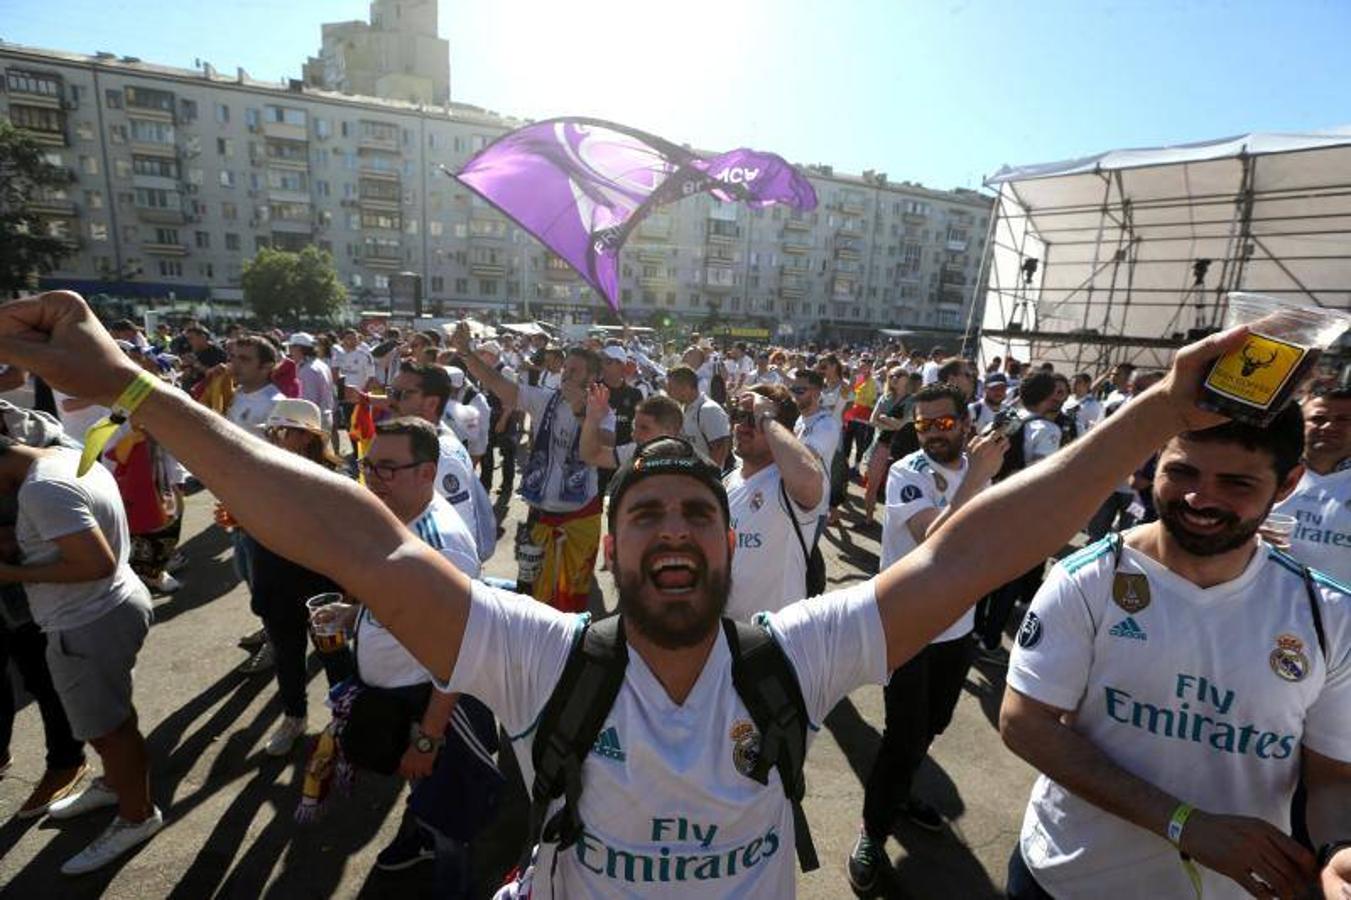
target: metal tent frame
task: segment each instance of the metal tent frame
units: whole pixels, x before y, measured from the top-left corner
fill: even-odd
[[[1166,367],[1175,347],[1223,322],[1229,291],[1253,291],[1304,304],[1351,310],[1351,129],[1296,135],[1253,134],[1179,147],[1118,151],[1079,160],[999,170],[984,183],[997,195],[979,281],[987,286],[979,338],[982,358],[1012,355],[1022,361],[1052,362],[1058,371],[1102,371],[1123,360],[1145,368]],[[975,333],[974,308],[967,335]]]

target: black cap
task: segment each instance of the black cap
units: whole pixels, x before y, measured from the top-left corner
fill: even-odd
[[[623,493],[645,478],[658,475],[684,475],[705,484],[713,492],[721,507],[725,522],[730,520],[728,500],[720,468],[682,437],[660,436],[641,445],[636,449],[632,459],[616,471],[608,486],[607,526],[613,534],[615,518]]]

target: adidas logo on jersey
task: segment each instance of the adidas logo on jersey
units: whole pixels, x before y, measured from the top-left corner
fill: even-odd
[[[1132,617],[1127,617],[1109,630],[1109,634],[1114,637],[1125,638],[1144,641],[1147,640],[1147,634]]]
[[[593,747],[593,752],[604,757],[618,761],[626,760],[626,754],[620,743],[616,726],[610,726],[600,733]]]

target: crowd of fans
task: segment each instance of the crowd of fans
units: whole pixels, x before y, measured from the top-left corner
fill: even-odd
[[[121,320],[107,330],[137,366],[296,459],[361,482],[393,517],[471,579],[494,553],[515,553],[516,578],[488,582],[569,614],[591,609],[608,490],[642,467],[645,450],[677,438],[719,473],[732,545],[724,615],[744,622],[826,592],[850,574],[830,569],[820,546],[831,529],[879,533],[882,570],[912,554],[983,493],[1085,439],[1166,375],[1121,363],[1105,372],[1059,372],[1051,364],[997,357],[982,366],[943,347],[861,346],[758,347],[700,339],[664,344],[627,335],[560,346],[544,331],[476,339],[465,324],[443,331],[250,332],[160,325],[153,334]],[[1351,797],[1351,560],[1351,391],[1334,377],[1316,385],[1266,431],[1230,424],[1166,442],[1095,503],[1070,557],[1037,561],[974,604],[885,677],[885,731],[865,789],[861,829],[846,866],[850,887],[862,897],[887,890],[886,841],[899,817],[937,833],[948,823],[912,786],[920,762],[949,723],[975,656],[1009,670],[1004,740],[1042,772],[1009,867],[1010,897],[1143,896],[1232,896],[1233,886],[1268,897],[1311,882],[1314,856],[1285,832],[1304,834],[1303,807],[1291,818],[1289,794],[1303,777],[1314,847],[1349,871],[1347,814],[1330,808]],[[116,805],[109,830],[62,868],[73,875],[100,867],[149,838],[164,822],[147,789],[152,773],[132,701],[131,667],[153,620],[153,596],[173,594],[194,571],[177,549],[186,495],[201,485],[154,433],[90,400],[38,385],[34,410],[1,405],[0,486],[10,507],[0,532],[3,650],[43,712],[48,772],[16,815],[65,818]],[[469,844],[494,813],[501,785],[493,697],[451,692],[339,583],[251,535],[225,503],[216,505],[216,525],[230,530],[235,571],[247,586],[257,627],[240,637],[246,673],[274,676],[284,713],[264,750],[286,757],[310,731],[304,677],[309,652],[323,662],[332,713],[311,745],[298,818],[320,815],[333,788],[363,769],[407,777],[411,787],[403,825],[376,865],[392,870],[434,860],[438,896],[468,896]],[[698,584],[698,559],[653,560],[654,584],[675,595]],[[111,412],[116,430],[94,449],[100,466],[76,476],[82,443]],[[1157,697],[1129,678],[1143,664],[1121,654],[1149,644]],[[0,683],[0,752],[9,746],[12,687]],[[1283,600],[1256,613],[1222,606],[1236,585],[1242,598]],[[509,538],[500,524],[514,495],[528,511]],[[1272,865],[1227,862],[1247,839]],[[83,741],[102,758],[103,776],[88,781]],[[596,753],[625,757],[604,732]],[[1234,769],[1207,782],[1196,766]],[[1188,641],[1212,644],[1189,661]],[[1228,680],[1205,675],[1211,656]],[[1152,744],[1164,730],[1180,750]],[[1242,452],[1270,464],[1269,479]]]

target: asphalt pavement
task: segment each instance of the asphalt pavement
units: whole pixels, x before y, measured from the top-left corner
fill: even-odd
[[[320,823],[303,826],[293,820],[303,776],[304,754],[299,748],[286,760],[267,757],[262,746],[282,715],[272,675],[248,676],[235,671],[247,655],[235,640],[259,626],[233,570],[228,535],[211,523],[212,496],[204,490],[189,498],[181,548],[190,560],[179,593],[156,599],[156,620],[137,664],[135,698],[151,755],[153,798],[165,814],[166,828],[143,848],[100,871],[71,879],[58,874],[59,865],[94,838],[112,817],[108,810],[62,824],[44,819],[22,822],[11,817],[43,772],[42,722],[31,702],[18,713],[12,750],[15,765],[0,782],[0,895],[19,898],[206,898],[430,897],[430,864],[391,874],[373,870],[375,856],[395,834],[407,791],[399,780],[362,773],[350,798],[336,800]],[[979,900],[1001,896],[1005,867],[1035,773],[1001,746],[995,725],[1003,684],[1001,667],[978,661],[970,671],[953,723],[934,746],[917,779],[916,792],[939,809],[951,824],[937,835],[899,821],[887,846],[895,867],[889,897]],[[883,691],[870,685],[853,693],[829,715],[808,756],[806,807],[822,866],[799,878],[798,896],[815,900],[850,897],[843,866],[858,829],[863,784],[880,741]],[[514,786],[497,819],[474,847],[478,895],[487,896],[517,855],[524,832],[525,795]],[[845,513],[845,529],[830,529],[823,542],[832,588],[866,578],[876,569],[880,528],[863,524],[853,513],[858,503]],[[507,510],[506,533],[486,574],[514,575],[510,539],[524,508],[514,499]],[[324,678],[311,658],[309,734],[316,734],[325,723]],[[594,608],[613,607],[611,576],[598,572]]]

